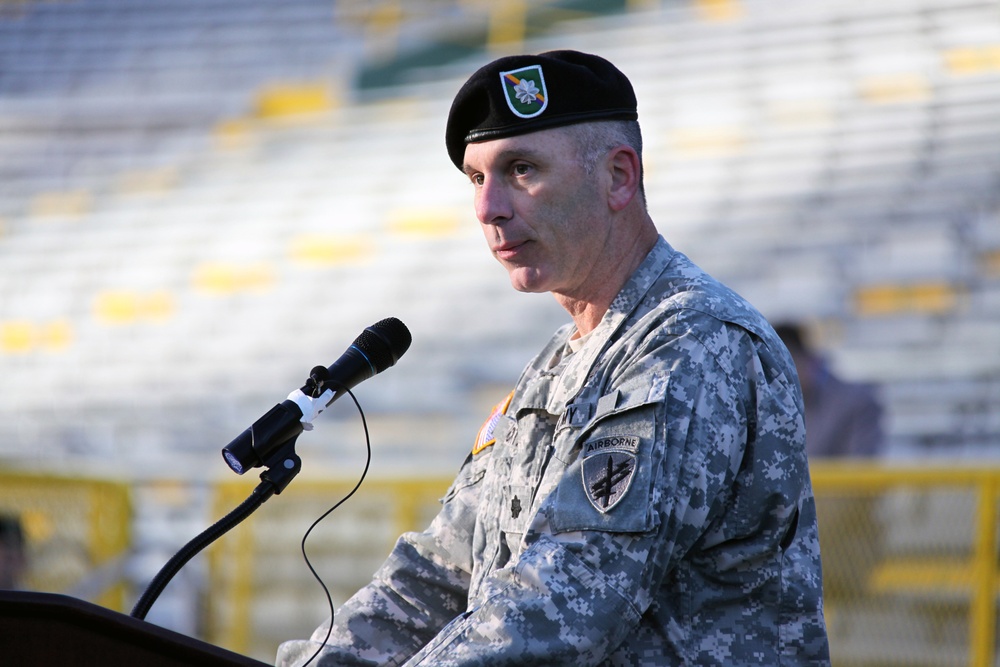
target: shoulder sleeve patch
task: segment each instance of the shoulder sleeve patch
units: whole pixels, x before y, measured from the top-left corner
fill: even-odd
[[[631,485],[636,469],[640,438],[632,435],[616,435],[608,437],[600,437],[584,443],[582,450],[582,477],[585,494],[594,508],[603,513],[611,511],[625,496]]]
[[[494,431],[501,416],[505,415],[515,392],[511,391],[502,401],[495,406],[488,417],[479,430],[472,452],[475,455],[481,452],[495,443]]]

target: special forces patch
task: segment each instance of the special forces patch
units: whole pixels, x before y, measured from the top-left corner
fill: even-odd
[[[637,456],[640,440],[638,436],[624,435],[601,437],[584,443],[582,450],[582,474],[584,489],[588,498],[593,506],[602,513],[609,512],[623,499],[630,487],[637,467]]]
[[[536,117],[546,109],[548,102],[548,95],[540,65],[534,65],[511,71],[500,72],[500,77],[506,100],[511,111],[518,117],[527,119]]]

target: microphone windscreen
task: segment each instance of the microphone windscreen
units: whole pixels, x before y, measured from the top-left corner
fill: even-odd
[[[397,318],[391,317],[382,320],[367,328],[358,336],[353,345],[366,355],[375,368],[376,374],[381,372],[394,365],[407,350],[411,343],[411,335],[407,327]]]

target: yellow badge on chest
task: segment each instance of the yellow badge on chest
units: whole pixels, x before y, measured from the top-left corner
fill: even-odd
[[[501,416],[505,414],[513,397],[514,393],[512,390],[506,398],[495,406],[488,417],[479,430],[472,452],[475,455],[481,452],[495,443],[494,432],[497,424]]]

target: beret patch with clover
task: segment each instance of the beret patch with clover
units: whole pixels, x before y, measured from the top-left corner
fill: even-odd
[[[569,50],[562,50],[533,55],[520,55],[503,57],[484,66],[471,76],[456,95],[449,114],[446,132],[446,145],[450,159],[461,170],[466,144],[503,138],[578,123],[602,120],[637,120],[637,101],[631,84],[625,75],[609,62],[597,56]]]

